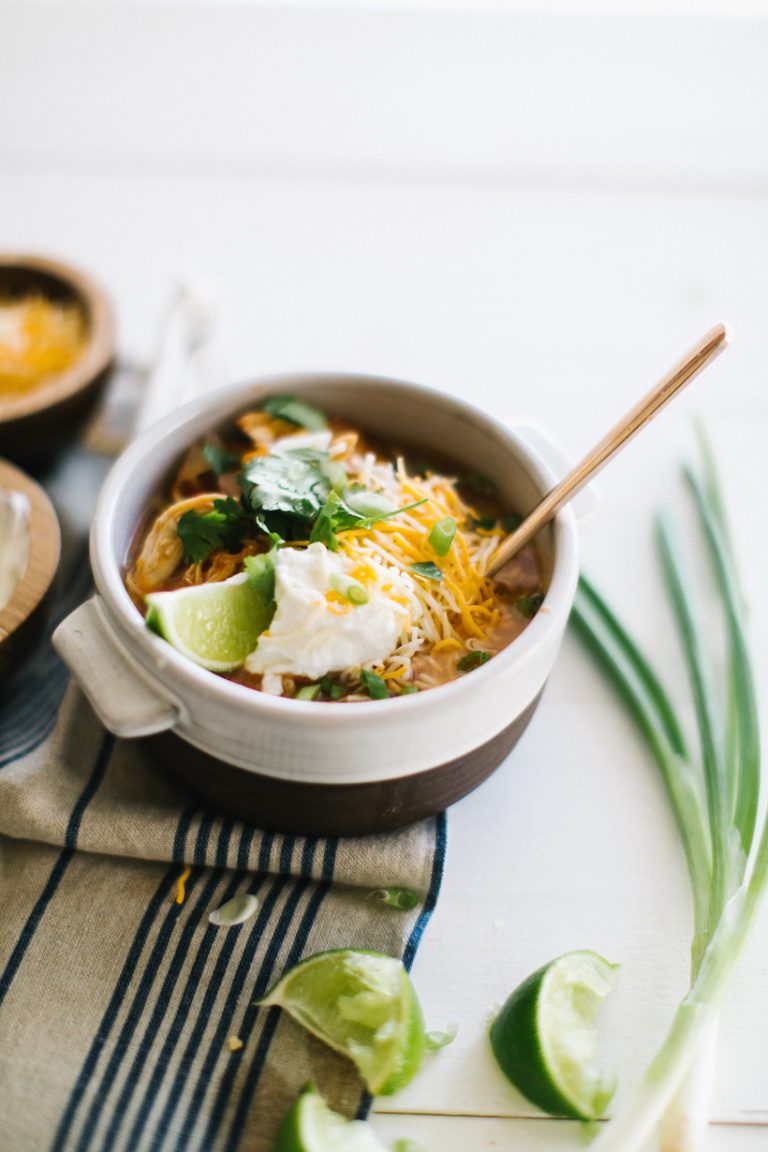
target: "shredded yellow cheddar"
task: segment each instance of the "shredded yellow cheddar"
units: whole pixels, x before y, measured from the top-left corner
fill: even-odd
[[[87,341],[86,321],[81,308],[73,301],[57,301],[38,294],[20,298],[0,299],[0,395],[26,392],[51,377],[67,370],[83,355]]]
[[[190,866],[186,866],[177,883],[176,903],[179,905],[183,904],[186,897],[186,882],[191,874],[191,870]]]

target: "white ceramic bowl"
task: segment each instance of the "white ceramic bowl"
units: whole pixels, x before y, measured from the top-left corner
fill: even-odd
[[[214,394],[164,419],[134,442],[116,463],[101,493],[92,528],[90,552],[98,595],[75,612],[58,629],[53,640],[107,727],[122,737],[151,737],[160,757],[209,801],[268,827],[308,833],[360,833],[398,826],[444,808],[477,785],[503,760],[529,720],[555,660],[571,608],[578,575],[576,534],[571,509],[565,508],[538,538],[548,584],[544,605],[518,639],[473,673],[424,693],[351,705],[319,704],[269,696],[228,681],[189,662],[145,627],[122,582],[130,546],[152,500],[190,442],[272,394],[297,394],[330,414],[339,414],[387,442],[418,444],[489,478],[512,509],[527,512],[556,480],[545,460],[522,438],[468,405],[424,387],[378,377],[330,374],[271,378]]]

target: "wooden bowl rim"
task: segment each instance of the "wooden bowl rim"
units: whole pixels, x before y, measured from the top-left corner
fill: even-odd
[[[35,610],[51,586],[59,564],[61,549],[61,539],[59,523],[51,501],[42,488],[25,473],[5,460],[0,459],[0,488],[21,493],[27,497],[30,507],[29,532],[29,555],[25,571],[8,603],[0,611],[0,643],[7,639]]]
[[[102,287],[82,270],[60,261],[32,254],[0,253],[0,268],[42,273],[60,281],[69,288],[87,313],[89,322],[89,339],[83,355],[71,367],[18,396],[0,398],[0,424],[40,412],[70,398],[85,388],[106,370],[114,358],[114,329],[112,309],[108,296]]]

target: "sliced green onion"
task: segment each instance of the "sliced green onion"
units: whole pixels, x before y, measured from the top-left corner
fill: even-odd
[[[208,918],[210,923],[218,927],[230,927],[244,923],[254,915],[259,907],[259,899],[252,893],[243,893],[231,899],[214,911],[209,914]]]
[[[436,522],[430,532],[428,539],[430,545],[438,556],[445,557],[448,553],[455,537],[457,528],[456,520],[450,516],[446,516]]]
[[[420,690],[417,685],[411,683],[407,683],[401,686],[400,691],[401,695],[407,695],[416,693]]]
[[[320,685],[323,695],[332,700],[340,700],[345,694],[345,688],[339,682],[331,680],[329,676],[324,676],[320,681]]]
[[[389,515],[397,510],[396,505],[381,493],[366,489],[354,491],[350,490],[346,497],[346,504],[363,518],[373,517],[377,519]]]
[[[462,672],[467,672],[473,670],[482,665],[490,660],[490,653],[478,650],[474,650],[465,654],[457,663],[457,669]]]
[[[427,1050],[437,1051],[452,1043],[455,1039],[458,1033],[459,1028],[458,1023],[450,1023],[444,1030],[427,1032],[425,1036]]]
[[[326,419],[322,413],[310,405],[298,400],[291,396],[278,396],[271,399],[264,405],[264,409],[270,417],[282,419],[311,431],[323,431],[327,426]]]
[[[321,686],[318,682],[314,684],[306,685],[299,689],[295,696],[295,699],[312,701],[317,699],[321,693]]]
[[[519,598],[513,602],[513,607],[527,619],[532,619],[539,609],[543,601],[543,596],[539,593],[533,593],[531,595]]]
[[[409,888],[393,886],[385,888],[378,889],[371,893],[371,898],[379,901],[384,905],[402,911],[410,911],[419,904],[419,896]]]
[[[321,472],[325,475],[329,482],[333,491],[344,498],[347,490],[348,480],[346,471],[342,464],[338,461],[330,459],[320,465]]]
[[[330,587],[347,599],[353,606],[361,606],[369,602],[369,593],[362,583],[348,576],[338,573],[333,573],[330,577]]]
[[[366,669],[362,669],[360,673],[361,683],[372,699],[383,699],[388,698],[389,694],[386,682],[382,677],[375,673]]]
[[[432,562],[417,562],[410,565],[411,570],[416,574],[431,580],[440,581],[444,579],[443,574],[439,567]]]

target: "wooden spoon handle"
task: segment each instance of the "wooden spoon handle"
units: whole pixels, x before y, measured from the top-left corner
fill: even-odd
[[[542,500],[517,529],[502,542],[491,557],[488,574],[493,575],[519,551],[559,510],[572,497],[655,415],[696,375],[726,347],[730,337],[724,324],[718,324],[705,335],[672,370],[615,425],[593,448]]]

